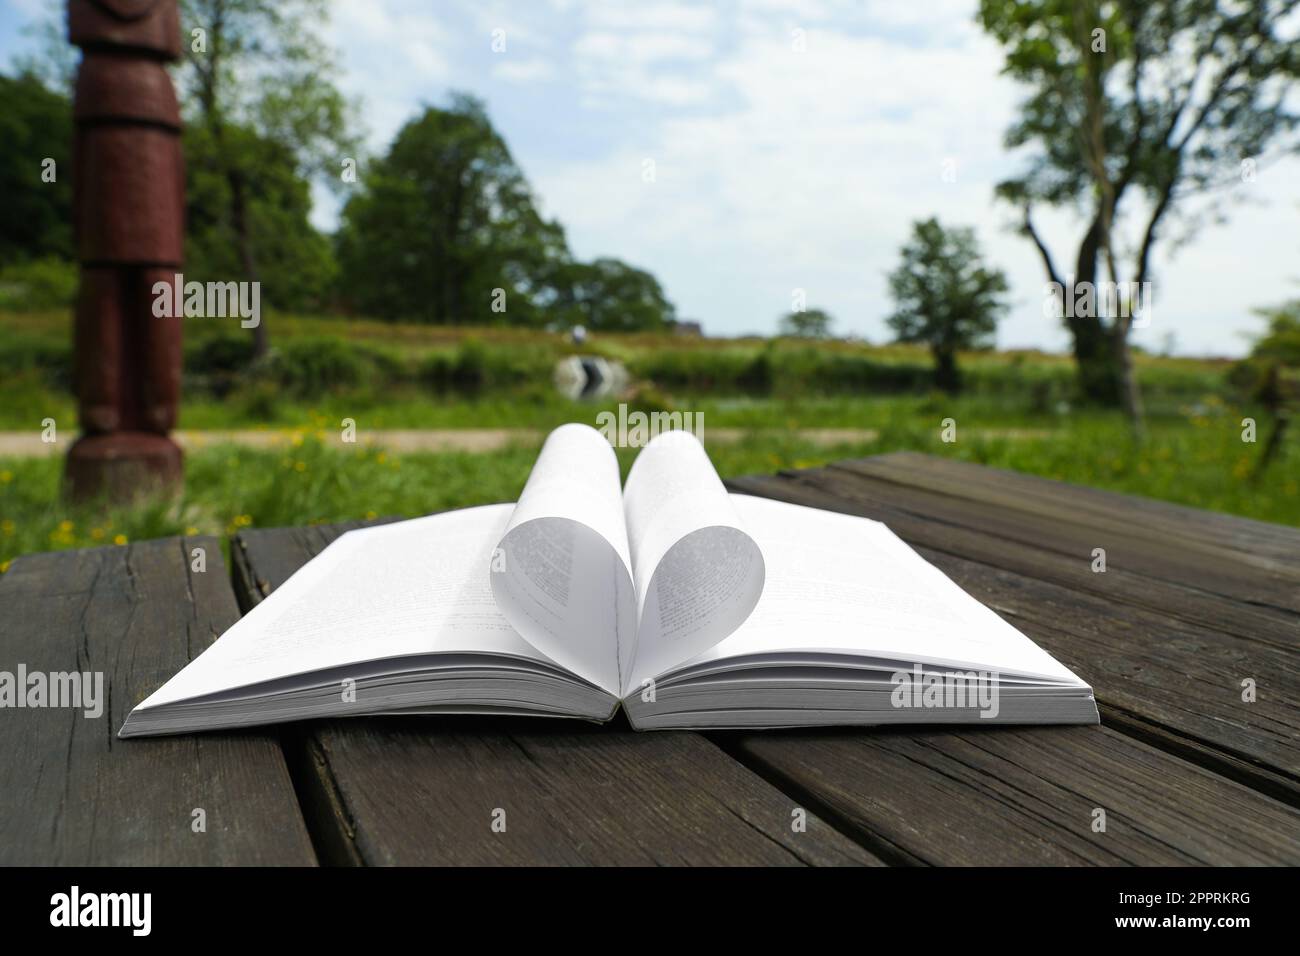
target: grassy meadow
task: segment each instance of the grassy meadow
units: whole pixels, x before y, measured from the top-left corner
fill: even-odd
[[[591,422],[620,400],[586,403],[561,398],[550,378],[557,359],[576,350],[563,335],[508,328],[464,329],[274,315],[266,318],[275,354],[250,369],[246,334],[219,321],[192,320],[187,329],[182,429],[275,431],[270,448],[214,443],[188,454],[186,487],[180,499],[123,509],[68,505],[60,496],[61,457],[0,456],[0,570],[19,554],[56,548],[94,546],[187,532],[226,534],[244,527],[313,523],[380,515],[407,515],[514,498],[524,484],[538,444],[526,435],[495,451],[394,453],[381,447],[336,448],[326,441],[347,417],[366,429],[525,429],[542,432],[566,421]],[[631,371],[630,409],[703,412],[706,445],[723,476],[802,467],[905,448],[1292,525],[1300,525],[1300,444],[1293,434],[1266,473],[1253,473],[1269,424],[1263,412],[1242,404],[1225,382],[1230,362],[1138,356],[1138,371],[1149,414],[1147,439],[1138,445],[1120,413],[1080,407],[1074,400],[1070,359],[1036,352],[987,352],[962,356],[966,388],[956,399],[930,390],[928,354],[918,348],[855,343],[708,339],[636,334],[597,336],[580,350],[619,360]],[[36,434],[45,418],[55,418],[63,443],[75,435],[75,407],[70,390],[70,325],[66,312],[0,314],[0,431]],[[827,444],[806,433],[824,429],[857,431],[838,444]],[[1259,420],[1260,442],[1242,442],[1242,418]],[[709,429],[741,430],[740,440],[710,442]],[[941,441],[941,422],[950,417],[957,423],[957,441]],[[618,451],[625,471],[636,450]]]

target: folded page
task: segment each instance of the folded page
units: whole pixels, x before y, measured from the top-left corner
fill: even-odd
[[[498,606],[522,637],[551,659],[616,696],[630,667],[636,627],[636,606],[617,458],[606,439],[590,426],[569,423],[554,430],[546,440],[490,564],[491,589]]]
[[[748,617],[764,587],[764,554],[745,530],[727,492],[700,442],[689,432],[670,431],[652,440],[639,454],[629,474],[623,502],[638,613],[637,645],[631,674],[624,677],[623,696],[666,669],[690,659],[727,636]]]

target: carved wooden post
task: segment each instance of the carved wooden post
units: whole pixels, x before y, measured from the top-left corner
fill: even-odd
[[[176,423],[181,377],[181,319],[154,317],[152,286],[161,280],[170,283],[182,264],[184,184],[179,105],[163,63],[180,57],[179,16],[175,0],[69,0],[69,40],[83,49],[74,98],[74,225],[82,274],[75,318],[75,378],[82,435],[69,451],[65,474],[72,496],[82,498],[102,493],[125,501],[147,486],[177,487],[182,477],[181,451],[167,434]]]

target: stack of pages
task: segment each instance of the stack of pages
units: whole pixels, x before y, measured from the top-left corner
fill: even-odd
[[[633,728],[754,728],[911,723],[1097,723],[1092,689],[1077,676],[929,564],[878,521],[726,492],[701,443],[686,431],[663,434],[641,450],[622,489],[616,457],[605,438],[587,426],[570,424],[549,435],[518,502],[465,509],[347,533],[326,548],[131,713],[119,733],[124,737],[195,732],[311,718],[387,714],[523,714],[610,720],[622,705]]]

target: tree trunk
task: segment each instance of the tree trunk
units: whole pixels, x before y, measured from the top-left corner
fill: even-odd
[[[1112,338],[1096,318],[1080,320],[1077,325],[1072,323],[1073,351],[1076,363],[1079,389],[1085,402],[1111,407],[1120,405],[1124,391],[1123,386],[1123,374]]]
[[[249,221],[247,191],[243,173],[231,158],[226,144],[225,125],[216,110],[217,95],[214,87],[215,80],[210,80],[203,95],[203,113],[215,140],[231,195],[230,210],[233,229],[244,281],[253,282],[259,281]],[[252,361],[256,362],[266,356],[269,346],[268,337],[264,323],[258,315],[258,324],[251,329],[254,341]],[[210,68],[211,76],[216,77],[217,64],[215,58]]]
[[[231,192],[231,213],[241,265],[246,282],[259,282],[253,247],[247,205],[247,195],[243,173],[231,164],[227,169],[227,177]],[[264,322],[259,314],[257,325],[251,329],[254,338],[253,361],[257,361],[265,357],[270,346]]]
[[[1092,224],[1081,243],[1076,262],[1074,287],[1067,287],[1064,292],[1068,297],[1066,322],[1072,336],[1080,391],[1086,402],[1111,407],[1122,406],[1124,397],[1123,370],[1111,335],[1093,307],[1091,316],[1069,315],[1073,310],[1069,304],[1077,302],[1079,285],[1090,283],[1096,293],[1097,261],[1103,238],[1104,227],[1100,215]],[[1098,303],[1094,295],[1094,306]]]
[[[1124,410],[1130,421],[1135,439],[1140,442],[1145,439],[1144,412],[1141,395],[1134,370],[1131,351],[1128,346],[1128,338],[1129,324],[1128,320],[1116,317],[1112,335],[1115,362],[1119,375],[1120,396]]]
[[[1258,397],[1273,416],[1273,424],[1269,436],[1252,472],[1251,479],[1255,481],[1259,480],[1279,451],[1291,417],[1286,389],[1283,383],[1280,363],[1274,360],[1267,368],[1264,381],[1258,393]]]
[[[1104,227],[1100,217],[1094,220],[1080,245],[1073,277],[1059,273],[1046,246],[1033,226],[1030,209],[1025,206],[1023,231],[1034,243],[1042,259],[1049,282],[1060,288],[1065,299],[1063,319],[1071,336],[1079,392],[1085,402],[1107,406],[1119,406],[1123,392],[1121,371],[1116,361],[1117,356],[1107,329],[1099,318],[1074,315],[1073,303],[1077,302],[1079,285],[1085,282],[1095,283],[1097,263]]]
[[[937,388],[949,394],[957,394],[961,388],[961,381],[960,372],[957,365],[955,352],[947,348],[936,348],[932,350],[935,366],[934,380]]]
[[[1257,481],[1263,474],[1282,446],[1283,437],[1286,432],[1290,419],[1289,413],[1285,410],[1279,410],[1274,419],[1269,437],[1261,454],[1251,474],[1252,481]]]

